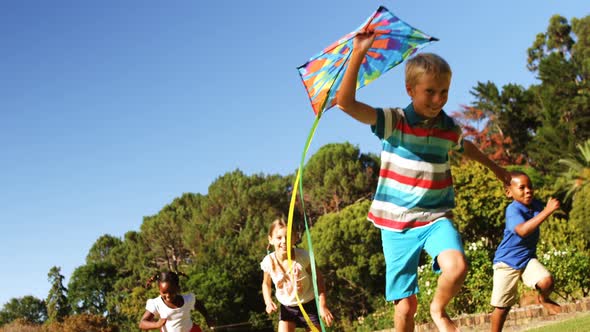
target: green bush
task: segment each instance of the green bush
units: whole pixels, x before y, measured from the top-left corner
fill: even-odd
[[[456,206],[453,210],[454,216],[454,221],[465,242],[474,242],[479,240],[482,236],[491,240],[491,244],[498,244],[501,239],[505,222],[504,213],[506,206],[511,202],[506,198],[502,183],[496,179],[495,175],[480,164],[473,162],[468,162],[456,167],[452,167]]]
[[[585,186],[574,195],[572,204],[572,208],[570,216],[570,221],[579,231],[581,236],[584,241],[584,246],[586,249],[590,249],[590,203],[590,186]]]
[[[554,293],[566,300],[571,301],[576,298],[585,297],[590,294],[590,278],[588,278],[588,271],[590,271],[590,254],[585,251],[580,251],[570,248],[566,248],[561,250],[557,249],[546,249],[538,253],[540,262],[548,269],[554,278],[555,282],[555,288]]]
[[[349,331],[368,332],[378,330],[386,329],[390,328],[394,326],[394,307],[393,302],[386,302],[382,296],[381,301],[376,310],[370,314],[365,316],[359,316],[356,320],[351,322],[349,326],[347,326],[342,330]]]
[[[466,243],[465,248],[466,257],[469,265],[468,273],[463,286],[460,291],[451,303],[449,312],[456,316],[462,314],[470,314],[478,312],[485,312],[490,310],[490,299],[493,285],[491,277],[493,273],[492,265],[495,249],[490,247],[489,239],[482,238],[476,242]]]

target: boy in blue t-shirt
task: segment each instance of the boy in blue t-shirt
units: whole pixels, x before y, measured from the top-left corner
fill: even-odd
[[[559,306],[548,298],[554,287],[553,278],[547,270],[536,258],[536,248],[540,235],[540,225],[555,211],[559,208],[560,204],[556,198],[550,198],[545,206],[539,201],[533,198],[533,189],[530,178],[524,173],[519,171],[512,171],[510,184],[506,189],[507,196],[515,200],[506,209],[506,225],[503,238],[496,251],[493,263],[493,287],[491,305],[495,307],[491,315],[492,331],[501,331],[511,306],[515,304],[517,299],[517,282],[521,278],[526,286],[538,289],[540,293],[539,300],[550,312],[557,314],[560,310]]]

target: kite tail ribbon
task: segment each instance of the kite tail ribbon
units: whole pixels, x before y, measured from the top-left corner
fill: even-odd
[[[303,201],[303,190],[302,179],[305,159],[322,114],[320,112],[316,117],[306,141],[299,168],[296,175],[292,190],[292,194],[289,208],[289,212],[287,226],[287,254],[289,269],[292,271],[291,246],[293,218],[297,193],[299,190],[304,218],[307,238],[309,245],[309,250],[310,262],[312,273],[312,280],[316,304],[319,313],[319,298],[317,282],[317,275],[315,265],[315,259],[313,253],[313,248]],[[296,296],[298,303],[298,305],[308,325],[313,332],[319,332],[318,330],[309,317],[302,304],[296,291]],[[325,331],[323,320],[319,318],[321,330]]]

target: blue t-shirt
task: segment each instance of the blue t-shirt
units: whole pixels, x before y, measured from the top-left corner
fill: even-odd
[[[503,262],[513,268],[519,270],[525,268],[530,259],[536,258],[536,246],[540,237],[540,232],[539,228],[535,229],[529,236],[523,238],[518,235],[515,230],[516,226],[529,220],[543,210],[543,204],[537,200],[533,200],[531,204],[528,206],[514,200],[506,209],[506,226],[504,232],[504,236],[496,251],[493,263]]]

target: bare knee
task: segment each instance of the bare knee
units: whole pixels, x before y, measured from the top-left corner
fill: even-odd
[[[541,292],[545,293],[550,292],[553,290],[554,286],[554,280],[552,276],[548,276],[537,283],[536,286]]]
[[[296,326],[295,322],[285,321],[279,321],[278,330],[280,332],[290,332],[295,331],[296,327]]]
[[[437,261],[440,267],[443,274],[449,279],[459,281],[463,281],[467,275],[468,267],[465,257],[461,251],[455,250],[448,250],[443,252],[437,257]]]
[[[494,307],[493,313],[503,316],[506,316],[508,314],[511,309],[511,307]]]
[[[395,301],[395,316],[396,320],[400,319],[405,321],[412,320],[417,311],[417,299],[415,294],[410,297]]]

